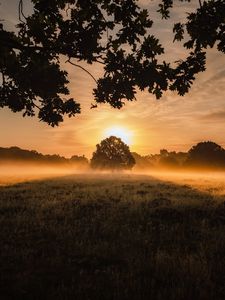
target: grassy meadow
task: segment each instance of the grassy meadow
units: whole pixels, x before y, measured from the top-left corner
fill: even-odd
[[[160,300],[225,299],[225,180],[210,176],[202,180],[191,175],[187,178],[124,174],[94,174],[72,175],[34,180],[7,180],[2,177],[0,181],[0,232],[0,299],[86,299],[109,299],[133,300],[146,299]]]

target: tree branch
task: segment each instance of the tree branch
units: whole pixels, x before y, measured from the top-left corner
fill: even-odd
[[[87,70],[83,67],[70,61],[70,59],[69,59],[64,63],[68,63],[67,62],[74,66],[79,68],[86,72],[88,74],[90,75],[88,76],[92,76],[91,77],[95,82],[97,85],[97,81],[95,77]]]
[[[97,59],[94,60],[99,63],[104,65],[104,62]]]
[[[4,38],[6,37],[2,35],[0,36],[1,40],[1,43],[6,47],[14,49],[22,50],[41,51],[56,51],[60,54],[67,56],[67,53],[64,52],[57,49],[58,48],[50,47],[46,47],[34,45],[23,45],[17,41],[16,41],[10,37]],[[98,60],[102,58],[101,54],[97,56],[94,56],[94,58],[93,62],[97,62],[103,65],[104,65],[104,61]],[[86,60],[81,56],[77,55],[70,58],[74,58],[77,59]]]
[[[18,11],[19,13],[19,21],[25,24],[26,23],[22,20],[21,15],[26,21],[26,17],[23,12],[23,0],[20,0],[19,3]]]
[[[34,106],[40,110],[42,109],[39,107],[39,106],[34,103],[33,104]]]

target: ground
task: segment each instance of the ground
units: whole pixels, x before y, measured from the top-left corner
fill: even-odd
[[[225,181],[213,175],[200,179],[192,175],[182,180],[170,175],[170,181],[166,176],[122,174],[95,174],[81,174],[25,181],[9,184],[6,179],[1,178],[0,197],[0,238],[1,242],[0,253],[0,299],[98,299],[110,299],[133,300],[145,299],[162,300],[225,299]]]

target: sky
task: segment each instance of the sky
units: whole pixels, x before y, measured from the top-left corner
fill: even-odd
[[[172,92],[166,92],[160,100],[156,100],[154,96],[146,92],[138,92],[137,101],[129,102],[120,110],[115,109],[106,104],[101,105],[95,109],[89,109],[94,101],[92,91],[95,86],[94,80],[81,70],[73,66],[62,63],[62,67],[69,71],[69,87],[71,94],[81,105],[82,113],[73,118],[67,118],[57,127],[53,128],[35,118],[23,118],[21,113],[14,113],[5,108],[0,110],[0,147],[17,146],[26,149],[36,150],[45,154],[58,154],[67,157],[74,155],[85,155],[90,159],[95,149],[95,145],[110,134],[121,135],[122,139],[129,144],[131,150],[143,155],[158,153],[162,148],[174,151],[187,151],[198,142],[211,140],[225,147],[225,91],[225,56],[214,49],[209,49],[207,55],[207,71],[198,75],[191,90],[186,96],[182,97]],[[155,12],[157,1],[139,0],[140,5],[149,10],[150,15],[155,21],[151,32],[158,37],[166,50],[165,58],[172,62],[185,57],[185,52],[180,43],[173,43],[172,27],[173,23],[183,19],[196,5],[197,1],[191,3],[178,3],[172,11],[172,18],[168,21],[162,21]],[[18,22],[17,8],[19,0],[0,0],[0,19],[4,19],[5,25],[11,31]],[[93,65],[86,68],[97,78],[103,73],[100,65]],[[29,0],[24,0],[24,13],[28,15],[31,11]]]

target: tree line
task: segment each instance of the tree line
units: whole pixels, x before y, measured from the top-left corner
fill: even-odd
[[[153,154],[142,156],[137,153],[131,153],[135,159],[137,168],[142,169],[156,168],[159,169],[188,169],[192,168],[197,169],[215,169],[220,170],[225,169],[225,150],[219,145],[213,142],[209,141],[204,141],[206,142],[201,142],[191,147],[191,149],[187,152],[183,152],[169,151],[165,149],[161,149],[159,154]]]
[[[161,149],[159,154],[153,154],[142,156],[135,152],[131,152],[129,148],[121,139],[114,136],[112,136],[102,141],[98,144],[90,162],[91,167],[95,169],[114,169],[118,170],[122,169],[127,170],[134,168],[138,170],[159,169],[187,169],[191,168],[198,169],[225,169],[225,150],[219,145],[211,141],[201,142],[195,145],[187,152],[183,152],[169,151],[165,149]]]
[[[183,152],[169,151],[162,148],[158,154],[151,154],[143,156],[135,152],[131,152],[128,146],[121,139],[114,136],[105,139],[96,146],[96,151],[94,152],[90,161],[84,156],[74,155],[69,159],[59,155],[44,155],[34,150],[25,150],[18,147],[0,148],[0,164],[8,161],[13,162],[36,163],[42,165],[47,165],[52,164],[60,166],[68,166],[66,167],[78,166],[82,168],[89,168],[99,170],[128,170],[133,168],[137,170],[146,170],[169,169],[174,170],[195,168],[195,169],[225,170],[225,149],[219,145],[211,141],[201,142],[195,145],[187,152]]]
[[[15,162],[22,162],[35,163],[43,165],[48,164],[54,164],[58,165],[71,166],[75,164],[83,167],[87,167],[89,163],[87,158],[83,155],[84,156],[74,155],[70,157],[72,158],[66,158],[62,156],[56,154],[52,155],[45,155],[40,153],[35,150],[28,150],[22,149],[18,147],[14,147],[6,148],[0,147],[0,162],[8,162],[6,161]]]

